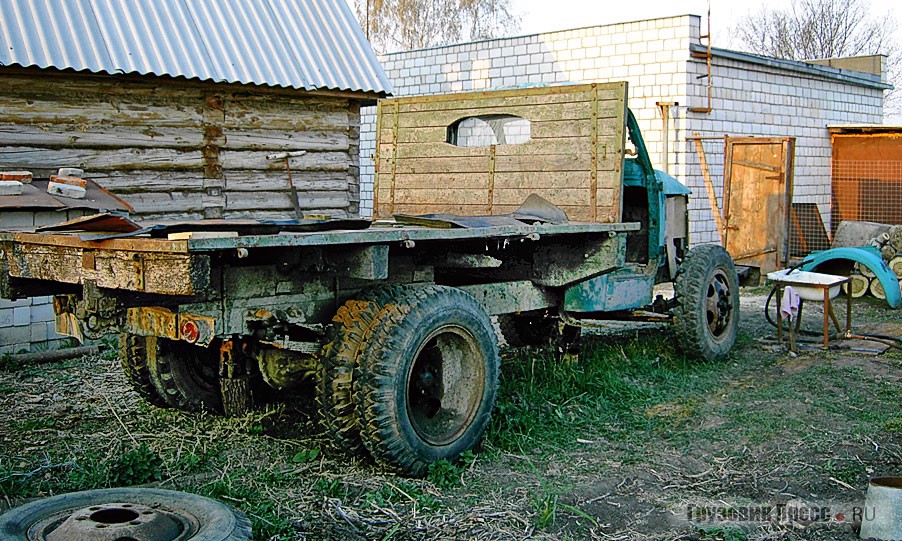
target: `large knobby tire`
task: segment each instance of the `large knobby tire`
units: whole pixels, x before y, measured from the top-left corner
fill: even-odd
[[[138,488],[115,488],[69,493],[35,501],[11,510],[0,516],[0,539],[12,541],[52,541],[72,539],[100,539],[98,532],[104,533],[102,539],[117,539],[137,541],[141,539],[192,541],[244,541],[253,539],[251,525],[243,513],[212,499],[188,493],[160,489]]]
[[[325,342],[320,358],[320,368],[317,381],[316,398],[319,411],[321,424],[326,432],[332,436],[334,444],[343,451],[354,453],[363,450],[360,434],[360,426],[354,399],[353,374],[358,362],[358,357],[364,345],[364,338],[370,326],[375,320],[380,308],[374,301],[349,300],[338,310],[327,331]]]
[[[147,337],[124,333],[119,334],[119,359],[126,378],[131,387],[144,399],[154,406],[165,407],[170,406],[152,382],[147,362]]]
[[[575,342],[579,337],[582,330],[578,327],[564,324],[557,318],[552,316],[544,311],[539,313],[521,314],[504,314],[497,316],[499,329],[509,347],[544,346],[561,343],[566,345]]]
[[[423,475],[431,463],[441,459],[453,460],[479,442],[490,419],[497,391],[500,361],[495,336],[488,315],[477,301],[461,290],[443,286],[404,289],[393,302],[388,302],[368,332],[355,377],[357,408],[362,424],[361,437],[366,447],[377,462],[401,473],[416,476]]]
[[[325,342],[320,355],[320,365],[316,385],[316,397],[321,426],[333,439],[334,445],[341,450],[352,454],[365,451],[360,435],[360,421],[356,409],[354,375],[370,328],[377,320],[386,303],[407,290],[401,286],[387,286],[360,293],[357,299],[348,300],[338,310],[326,332]],[[409,286],[414,288],[422,286]]]
[[[731,257],[720,245],[701,245],[691,249],[682,262],[675,278],[676,305],[673,312],[677,340],[682,350],[689,356],[708,361],[719,361],[726,357],[735,343],[738,331],[740,315],[738,276]]]
[[[222,398],[218,370],[217,350],[215,346],[207,347],[194,346],[181,341],[148,337],[147,346],[148,355],[147,359],[151,382],[170,407],[189,411],[207,410],[217,412],[222,412]]]

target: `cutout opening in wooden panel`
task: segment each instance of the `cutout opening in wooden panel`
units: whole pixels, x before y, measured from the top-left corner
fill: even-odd
[[[531,121],[515,115],[500,114],[498,115],[485,115],[466,117],[456,121],[448,127],[447,132],[446,142],[452,145],[462,147],[485,147],[495,145],[521,145],[531,140]]]

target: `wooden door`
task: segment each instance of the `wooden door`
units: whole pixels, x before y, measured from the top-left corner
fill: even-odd
[[[782,268],[786,262],[790,202],[792,197],[792,177],[794,150],[794,138],[725,137],[724,201],[724,223],[723,242],[736,264],[758,268],[762,276],[769,272]]]

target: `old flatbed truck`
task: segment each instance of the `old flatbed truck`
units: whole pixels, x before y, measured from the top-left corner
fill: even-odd
[[[738,322],[738,281],[732,261],[720,246],[702,245],[687,251],[687,190],[674,179],[653,169],[636,122],[626,106],[626,83],[614,83],[496,91],[385,100],[379,104],[375,209],[380,220],[303,220],[291,222],[213,221],[171,223],[105,238],[93,231],[0,231],[0,288],[5,299],[54,293],[58,330],[79,338],[119,332],[122,369],[137,393],[156,406],[240,413],[249,407],[260,388],[284,389],[313,376],[323,425],[342,448],[367,451],[379,462],[403,474],[418,475],[437,459],[453,459],[477,443],[489,421],[497,391],[500,363],[492,315],[511,344],[533,344],[589,321],[649,316],[672,319],[685,354],[712,360],[726,356],[735,341]],[[668,302],[652,302],[654,284],[673,281],[677,295]],[[468,146],[479,126],[491,136],[486,146]]]

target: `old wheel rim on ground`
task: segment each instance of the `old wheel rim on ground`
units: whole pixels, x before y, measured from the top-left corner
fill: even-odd
[[[418,436],[431,445],[446,445],[458,439],[473,422],[478,412],[483,396],[486,376],[484,362],[475,339],[469,331],[457,325],[446,325],[432,332],[423,343],[412,364],[407,379],[407,411],[413,427]]]
[[[718,269],[711,277],[707,286],[705,303],[706,317],[712,338],[718,342],[727,339],[731,326],[731,319],[733,315],[733,310],[729,280],[724,271]]]
[[[38,500],[10,510],[0,516],[0,539],[14,541],[79,541],[83,540],[134,541],[244,541],[252,538],[251,524],[244,514],[218,501],[191,493],[151,488],[111,488],[68,493]]]

